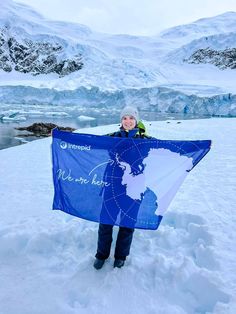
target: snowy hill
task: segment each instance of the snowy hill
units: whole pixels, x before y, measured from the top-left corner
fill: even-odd
[[[193,112],[192,106],[197,107],[189,101],[179,111],[178,107],[170,109],[170,102],[174,104],[175,98],[171,97],[176,94],[188,100],[191,95],[206,108],[211,101],[211,97],[227,98],[230,94],[230,104],[222,110],[217,111],[215,106],[209,110],[217,115],[234,115],[236,105],[232,96],[236,94],[236,86],[235,53],[236,13],[228,12],[215,17],[202,19],[187,25],[178,26],[165,31],[156,36],[149,37],[122,35],[111,35],[94,32],[84,25],[47,20],[28,6],[16,3],[11,0],[0,1],[0,89],[1,101],[7,103],[17,102],[14,95],[21,89],[23,103],[32,103],[32,87],[38,90],[33,92],[35,103],[47,102],[47,96],[43,98],[38,96],[50,88],[56,99],[62,100],[60,93],[67,94],[68,91],[75,91],[73,95],[79,94],[82,88],[88,99],[93,98],[93,93],[96,89],[99,96],[109,97],[111,92],[117,96],[121,93],[129,96],[122,99],[128,104],[135,102],[140,108],[144,107],[156,111],[177,112]],[[164,93],[161,100],[152,95],[159,94],[159,89],[165,88],[166,108],[164,105]],[[113,106],[117,105],[118,98],[113,98]],[[82,99],[74,97],[76,103]],[[146,98],[147,89],[151,96]],[[139,99],[137,104],[137,94]]]
[[[205,36],[198,39],[196,39],[185,45],[175,50],[168,54],[167,53],[166,59],[173,63],[182,62],[186,61],[186,59],[191,58],[192,55],[197,53],[200,50],[205,50],[210,49],[213,51],[221,51],[225,49],[230,49],[231,47],[232,51],[236,46],[236,30],[235,32],[231,32],[222,34],[218,34],[209,36]],[[236,62],[236,58],[234,54],[230,57],[232,58],[232,62]]]
[[[25,85],[30,85],[31,75],[19,74],[18,72],[37,74],[43,74],[32,81],[38,86],[41,85],[49,87],[45,81],[45,74],[52,73],[56,73],[62,76],[67,75],[66,79],[60,80],[56,75],[47,75],[46,81],[54,81],[54,87],[62,89],[62,87],[70,89],[80,86],[102,86],[105,88],[115,88],[128,85],[133,86],[153,82],[156,77],[154,73],[150,73],[150,68],[145,68],[145,65],[139,66],[135,60],[135,56],[141,56],[145,53],[135,45],[142,47],[142,43],[146,41],[139,38],[136,44],[124,44],[110,43],[110,36],[95,33],[91,31],[86,27],[78,24],[48,21],[33,11],[28,6],[17,4],[10,0],[4,0],[0,5],[1,10],[0,27],[1,31],[0,36],[1,49],[0,54],[0,68],[4,71],[10,73],[3,73],[5,80],[15,81],[19,79]],[[126,55],[125,58],[118,57],[119,53]],[[127,59],[134,56],[134,61]]]
[[[219,34],[232,32],[236,32],[236,12],[227,12],[220,15],[213,17],[200,19],[194,22],[189,24],[176,26],[166,30],[160,33],[160,37],[167,39],[178,40],[184,42],[188,42],[192,40],[200,38],[204,36],[209,36]]]
[[[39,140],[17,147],[1,150],[0,184],[1,188],[0,199],[1,208],[0,243],[1,278],[0,293],[0,314],[50,314],[55,312],[59,314],[103,314],[107,313],[142,314],[236,314],[236,256],[235,247],[236,237],[234,205],[236,202],[234,190],[235,186],[235,153],[234,136],[236,129],[235,119],[207,119],[203,120],[186,120],[179,123],[175,121],[152,122],[149,133],[162,139],[204,139],[208,138],[213,140],[212,149],[196,168],[191,171],[163,219],[159,229],[155,231],[135,230],[131,253],[122,269],[113,269],[114,242],[111,255],[101,271],[97,271],[92,267],[96,248],[98,224],[67,215],[63,212],[51,210],[53,194],[53,188],[51,171],[50,138]],[[114,131],[118,126],[109,126],[80,130],[84,133],[102,134]]]

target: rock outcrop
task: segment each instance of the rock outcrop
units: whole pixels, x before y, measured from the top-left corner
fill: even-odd
[[[6,72],[10,72],[13,70],[24,73],[30,73],[33,75],[56,73],[61,77],[82,69],[83,65],[81,53],[76,54],[72,57],[66,58],[65,48],[58,43],[53,43],[45,41],[39,42],[27,39],[19,41],[14,37],[10,35],[5,27],[0,30],[0,68]]]
[[[184,61],[189,63],[196,64],[204,63],[204,64],[208,63],[213,64],[219,68],[223,70],[226,69],[236,69],[236,48],[230,48],[222,50],[215,50],[208,47],[204,49],[200,49],[194,52],[189,58],[184,60]]]
[[[39,137],[47,137],[51,135],[51,133],[52,129],[57,128],[60,130],[72,132],[73,131],[75,131],[75,129],[70,127],[64,127],[55,125],[57,124],[49,123],[35,123],[27,127],[18,127],[14,129],[22,131],[27,131],[32,133],[34,134],[29,134],[21,135],[22,138],[22,136],[24,137],[31,136],[33,135]]]

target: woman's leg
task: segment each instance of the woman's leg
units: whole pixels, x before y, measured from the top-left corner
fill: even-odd
[[[96,258],[103,260],[107,259],[109,257],[110,253],[111,246],[112,240],[112,235],[113,227],[112,225],[102,224],[100,222],[99,226],[98,235],[98,242],[97,249]]]
[[[134,230],[135,229],[124,227],[120,227],[119,230],[116,243],[115,254],[115,259],[123,260],[127,259],[126,258],[129,254],[133,236]]]

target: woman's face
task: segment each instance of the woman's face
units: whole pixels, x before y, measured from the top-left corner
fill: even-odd
[[[127,115],[123,117],[121,123],[122,123],[122,127],[126,130],[133,130],[131,129],[135,128],[136,124],[136,121],[134,117],[132,116]]]

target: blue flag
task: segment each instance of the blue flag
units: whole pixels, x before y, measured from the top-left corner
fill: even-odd
[[[145,229],[157,229],[166,210],[189,171],[203,158],[210,149],[211,140],[193,141],[180,141],[132,138],[123,138],[64,132],[54,128],[53,133],[52,151],[54,192],[53,209],[57,209],[81,218],[106,224]]]

